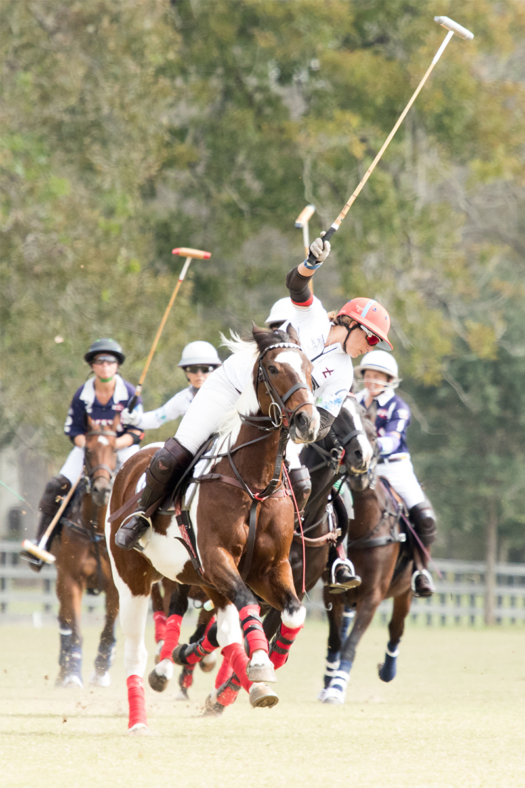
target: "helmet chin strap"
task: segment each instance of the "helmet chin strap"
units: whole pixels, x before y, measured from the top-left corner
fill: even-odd
[[[352,326],[346,326],[347,330],[347,334],[342,346],[345,353],[346,354],[347,353],[346,344],[352,331],[360,327],[358,323],[354,323],[356,324]]]

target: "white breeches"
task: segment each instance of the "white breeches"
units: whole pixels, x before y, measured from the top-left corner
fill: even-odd
[[[289,439],[287,443],[286,452],[286,458],[289,463],[290,470],[297,469],[303,466],[299,456],[302,450],[306,445],[302,443],[297,444]]]
[[[418,504],[424,502],[425,496],[416,476],[411,461],[408,457],[394,462],[378,463],[378,475],[386,478],[395,490],[401,497],[409,509]]]
[[[59,473],[67,478],[73,485],[82,472],[84,464],[84,456],[85,452],[83,448],[75,446],[70,453]],[[140,447],[136,444],[117,451],[117,461],[116,470],[118,470],[124,462],[138,451]]]
[[[176,434],[176,439],[194,455],[200,447],[213,433],[218,431],[219,426],[229,412],[234,410],[241,395],[225,376],[223,369],[219,368],[210,375],[200,389],[198,395],[194,398],[182,420]]]

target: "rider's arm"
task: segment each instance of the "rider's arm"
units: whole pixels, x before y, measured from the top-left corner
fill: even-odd
[[[404,401],[396,397],[394,407],[389,408],[389,412],[387,420],[381,427],[379,431],[378,442],[382,456],[387,457],[397,451],[399,447],[404,433],[405,433],[410,421],[410,410]]]
[[[84,402],[79,398],[84,388],[80,387],[75,394],[70,405],[64,428],[64,433],[68,436],[75,446],[83,447],[85,443],[86,424],[85,417],[86,414]]]
[[[143,413],[137,426],[144,430],[155,429],[159,428],[165,423],[176,419],[185,414],[191,402],[191,399],[188,393],[188,389],[184,389],[183,391],[179,392],[161,407],[153,411]]]
[[[320,426],[318,434],[316,440],[320,440],[324,438],[328,433],[336,417],[329,412],[318,406],[317,408],[320,418]]]

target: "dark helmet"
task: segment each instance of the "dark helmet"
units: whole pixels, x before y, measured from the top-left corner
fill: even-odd
[[[109,338],[104,338],[96,341],[91,345],[87,353],[85,354],[84,359],[88,364],[91,364],[96,356],[103,353],[108,353],[114,355],[120,364],[124,363],[125,359],[125,356],[119,343]]]

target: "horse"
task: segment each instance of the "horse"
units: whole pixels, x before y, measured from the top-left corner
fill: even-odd
[[[141,550],[123,551],[115,545],[115,534],[130,504],[137,497],[141,479],[154,451],[148,448],[131,457],[118,475],[112,493],[106,527],[114,578],[119,592],[122,628],[126,639],[125,650],[129,711],[128,729],[133,733],[148,732],[143,679],[147,656],[144,635],[151,585],[163,576],[186,585],[198,585],[206,589],[217,613],[217,635],[209,650],[219,646],[233,666],[254,707],[272,707],[279,698],[267,683],[275,681],[274,665],[260,619],[257,596],[281,611],[281,627],[292,633],[292,642],[303,626],[306,611],[296,596],[288,556],[293,534],[294,514],[289,492],[282,482],[284,450],[289,436],[296,442],[311,442],[319,430],[320,419],[311,389],[311,364],[300,348],[295,329],[278,332],[252,327],[253,343],[233,338],[228,347],[239,354],[254,371],[239,399],[235,412],[225,418],[211,461],[212,470],[197,477],[184,500],[189,510],[158,510],[146,535],[140,541]],[[156,668],[157,675],[173,676],[173,662],[164,659]],[[242,646],[244,635],[248,642],[248,656]]]
[[[289,558],[292,570],[296,594],[300,600],[315,586],[325,571],[330,552],[346,535],[348,515],[339,495],[334,493],[333,486],[336,481],[342,479],[349,473],[366,474],[372,459],[374,450],[367,436],[364,424],[363,409],[351,395],[345,401],[327,436],[303,449],[300,461],[310,469],[312,492],[306,505],[301,530],[295,530]],[[232,681],[232,671],[223,666],[218,673],[214,691],[207,699],[206,706],[208,713],[217,716],[236,700],[238,694]],[[280,612],[265,605],[264,631],[269,640],[278,633],[280,622]]]
[[[105,687],[110,685],[110,669],[116,645],[114,627],[119,608],[118,594],[112,576],[104,533],[105,516],[115,472],[117,457],[115,445],[119,415],[108,425],[95,423],[88,417],[86,438],[84,475],[69,507],[59,524],[59,539],[54,539],[51,550],[56,557],[56,593],[59,601],[60,669],[56,683],[58,687],[78,686],[82,689],[82,640],[80,628],[82,599],[84,590],[96,594],[106,591],[106,614],[90,684]]]
[[[399,646],[404,630],[405,619],[409,612],[412,596],[411,579],[414,566],[414,545],[411,539],[407,540],[406,532],[411,533],[410,528],[403,529],[401,524],[406,517],[402,502],[392,492],[387,482],[376,475],[378,454],[377,450],[368,472],[364,474],[349,473],[348,481],[353,497],[354,515],[349,524],[348,554],[363,580],[360,586],[336,597],[329,597],[325,590],[324,599],[327,606],[329,623],[328,651],[324,677],[324,686],[318,697],[321,702],[335,705],[344,703],[347,684],[359,641],[370,624],[381,600],[393,597],[393,611],[389,626],[389,637],[384,662],[378,666],[379,679],[386,682],[393,680],[396,674]],[[369,439],[376,445],[375,429],[368,418],[365,422]],[[356,612],[349,635],[350,614],[354,607]]]

